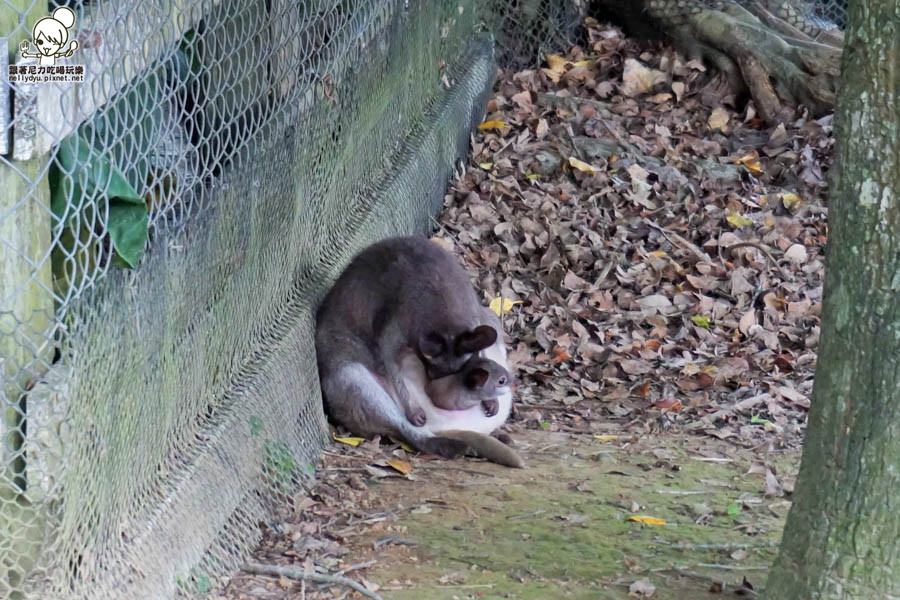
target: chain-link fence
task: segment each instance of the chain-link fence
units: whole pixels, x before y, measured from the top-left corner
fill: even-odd
[[[363,244],[397,231],[423,230],[440,199],[454,158],[462,151],[493,74],[491,43],[477,34],[479,21],[472,1],[170,0],[87,2],[61,8],[28,0],[0,4],[6,44],[17,60],[9,73],[14,101],[0,161],[0,351],[2,358],[0,486],[0,597],[140,599],[205,592],[256,543],[258,522],[271,516],[311,471],[326,430],[319,397],[312,339],[312,308],[343,262]]]
[[[0,598],[158,598],[205,593],[232,571],[258,540],[258,522],[272,517],[310,473],[326,431],[319,394],[312,339],[314,305],[349,257],[377,237],[425,229],[442,198],[445,181],[483,106],[494,73],[493,32],[502,61],[519,66],[574,39],[581,3],[545,0],[110,0],[52,3],[24,0],[0,0],[0,29],[12,60],[0,52],[0,465]]]

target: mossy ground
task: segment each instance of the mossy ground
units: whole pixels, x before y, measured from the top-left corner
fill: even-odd
[[[789,504],[783,497],[766,497],[765,470],[752,467],[768,466],[783,481],[792,480],[800,454],[792,452],[782,454],[745,450],[713,440],[662,435],[603,444],[593,437],[531,431],[522,435],[520,449],[528,462],[528,469],[512,470],[485,463],[454,461],[419,464],[412,474],[414,480],[382,478],[372,491],[382,509],[399,518],[395,523],[363,531],[356,544],[360,552],[378,559],[366,578],[380,584],[385,599],[465,599],[627,598],[629,585],[644,578],[657,588],[652,598],[721,598],[720,585],[727,590],[739,588],[744,577],[758,590],[772,561]],[[374,552],[373,543],[391,534],[417,545],[387,545]],[[666,525],[647,525],[627,520],[632,514],[664,518]]]

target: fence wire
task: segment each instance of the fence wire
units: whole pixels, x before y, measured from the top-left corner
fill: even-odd
[[[312,342],[314,306],[347,259],[371,240],[400,232],[422,231],[442,199],[444,182],[484,104],[496,60],[512,68],[535,63],[545,51],[563,49],[576,38],[584,2],[555,0],[175,0],[47,2],[1,0],[0,29],[12,59],[0,77],[0,471],[0,598],[157,598],[202,595],[221,583],[258,541],[258,522],[275,516],[310,474],[325,434]],[[834,0],[815,6],[821,16],[842,24],[843,3]]]

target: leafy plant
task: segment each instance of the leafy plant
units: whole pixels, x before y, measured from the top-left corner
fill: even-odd
[[[147,239],[148,215],[145,201],[134,187],[111,162],[108,157],[80,135],[74,135],[66,138],[61,142],[57,152],[56,168],[49,175],[51,191],[51,208],[57,223],[63,226],[69,225],[81,208],[81,222],[92,223],[97,210],[107,202],[107,229],[112,247],[121,261],[130,268],[137,264]]]

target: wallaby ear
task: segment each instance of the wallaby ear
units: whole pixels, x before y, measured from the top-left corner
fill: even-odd
[[[488,371],[482,368],[473,368],[466,372],[464,379],[464,384],[467,389],[478,390],[484,387],[488,380],[490,375]]]
[[[430,332],[420,336],[418,343],[418,348],[420,353],[425,359],[429,361],[435,357],[440,355],[445,352],[446,346],[444,338],[439,334],[435,332]]]
[[[488,325],[481,325],[470,331],[465,332],[456,338],[455,346],[456,354],[461,355],[477,352],[492,345],[496,342],[498,335],[496,330],[492,327]]]

